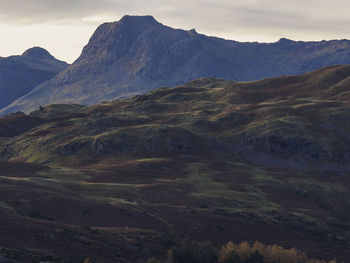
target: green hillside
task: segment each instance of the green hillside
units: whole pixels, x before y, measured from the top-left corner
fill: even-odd
[[[220,247],[229,241],[240,242],[246,240],[252,243],[258,240],[268,245],[279,244],[286,248],[296,247],[313,257],[344,260],[350,257],[350,181],[349,177],[350,143],[350,66],[334,66],[298,76],[283,77],[253,82],[235,82],[208,78],[196,80],[180,87],[159,89],[145,95],[87,107],[76,105],[51,105],[41,108],[29,115],[19,113],[0,118],[0,252],[21,260],[40,259],[45,255],[60,262],[80,262],[87,256],[100,262],[144,262],[152,256],[160,256],[186,239],[204,242]]]

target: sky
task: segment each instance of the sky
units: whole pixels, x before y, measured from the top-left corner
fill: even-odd
[[[0,0],[0,57],[20,54],[30,47],[39,46],[46,49],[57,58],[72,63],[79,55],[98,25],[104,22],[118,21],[123,15],[153,15],[159,22],[175,28],[190,29],[195,28],[198,33],[240,41],[274,42],[283,37],[295,40],[313,40],[350,39],[350,2],[345,0],[205,0],[47,0]]]

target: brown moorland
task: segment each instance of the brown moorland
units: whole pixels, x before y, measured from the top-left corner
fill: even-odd
[[[349,94],[350,66],[333,66],[302,75],[283,77],[243,83],[208,78],[196,80],[176,88],[163,88],[141,96],[85,107],[77,105],[48,105],[29,115],[18,113],[0,118],[0,255],[23,262],[82,262],[88,257],[99,262],[145,262],[149,257],[162,255],[186,239],[209,243],[218,248],[230,241],[239,242],[246,240],[252,243],[258,240],[268,245],[277,244],[307,252],[309,256],[329,260],[336,257],[348,263],[350,238],[350,164],[350,111]]]

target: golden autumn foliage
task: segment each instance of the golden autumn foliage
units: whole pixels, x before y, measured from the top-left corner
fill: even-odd
[[[93,262],[90,258],[86,258],[84,261],[84,263],[93,263]]]
[[[230,241],[225,245],[222,247],[218,254],[218,262],[226,262],[231,258],[231,254],[235,252],[237,249],[237,245]]]
[[[148,259],[147,263],[159,263],[161,262],[154,257],[153,257],[149,259]]]
[[[215,254],[204,252],[210,250],[207,244],[204,249],[200,249],[198,245],[191,248],[190,243],[186,243],[184,248],[181,249],[175,248],[175,251],[169,250],[164,258],[160,261],[153,257],[148,260],[147,263],[337,263],[337,260],[335,259],[329,261],[317,259],[310,259],[307,254],[299,251],[294,248],[286,249],[279,245],[265,245],[257,241],[252,245],[245,241],[238,244],[236,244],[230,241],[221,248],[218,253],[215,250],[211,251]]]
[[[309,259],[307,255],[298,251],[294,248],[286,249],[281,246],[274,244],[276,245],[267,246],[257,241],[252,246],[247,242],[245,241],[237,245],[232,242],[228,242],[227,244],[222,247],[218,254],[218,258],[217,262],[222,263],[237,263],[236,257],[243,262],[248,261],[252,255],[257,254],[262,257],[262,262],[267,263],[327,263],[327,261],[323,260],[313,259]],[[337,263],[336,259],[329,261],[328,263]]]
[[[175,263],[175,261],[173,253],[170,249],[167,253],[165,261],[165,263]]]

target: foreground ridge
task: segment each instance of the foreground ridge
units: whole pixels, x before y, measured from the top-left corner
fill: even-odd
[[[169,250],[180,246],[184,239],[218,247],[230,240],[237,242],[258,240],[266,244],[283,243],[284,247],[305,251],[312,258],[347,260],[350,256],[348,231],[350,213],[348,202],[350,198],[349,163],[350,153],[349,86],[350,66],[334,66],[297,76],[290,76],[243,83],[210,78],[202,78],[174,88],[161,88],[144,95],[98,104],[90,107],[74,104],[55,104],[40,108],[28,115],[19,112],[0,119],[0,245],[17,259],[33,257],[42,261],[45,254],[65,262],[81,262],[87,257],[98,262],[144,262],[153,256],[159,258]]]

